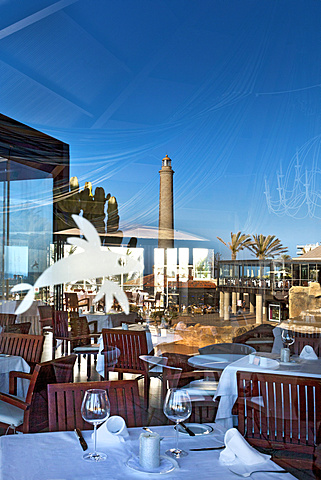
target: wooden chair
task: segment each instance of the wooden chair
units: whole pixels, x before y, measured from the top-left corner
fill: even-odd
[[[121,381],[112,381],[82,382],[70,384],[48,384],[49,431],[58,431],[73,430],[74,428],[87,429],[91,429],[92,425],[82,419],[81,412],[81,404],[85,391],[89,389],[106,389],[109,397],[111,408],[110,415],[118,415],[124,418],[128,427],[142,426],[141,406],[139,397],[137,380],[125,380]]]
[[[42,363],[36,365],[32,374],[14,371],[10,372],[9,394],[0,393],[0,426],[10,428],[26,433],[33,433],[38,432],[48,427],[48,404],[47,387],[48,383],[67,382],[71,382],[73,378],[73,368],[76,359],[76,355],[72,355]],[[25,400],[20,399],[15,396],[17,391],[17,378],[30,380],[29,386]]]
[[[62,311],[55,311],[54,316],[53,357],[54,359],[57,340],[61,340],[62,354],[64,355],[70,351],[78,355],[78,362],[80,368],[81,354],[87,357],[87,378],[89,381],[91,374],[91,357],[93,354],[95,362],[99,351],[99,345],[90,343],[92,338],[98,338],[100,334],[90,332],[89,325],[85,316],[78,317],[78,314],[73,314],[70,319],[71,329],[68,328],[68,312]]]
[[[238,395],[237,403],[238,417],[238,428],[250,444],[256,447],[271,449],[275,457],[275,461],[286,468],[288,464],[300,468],[305,464],[308,468],[312,468],[312,458],[315,447],[320,442],[321,428],[321,412],[320,408],[321,396],[321,380],[316,378],[278,375],[238,371],[237,375]],[[279,457],[282,451],[282,458]]]
[[[300,354],[302,350],[305,345],[309,345],[313,347],[314,350],[318,357],[321,357],[321,339],[320,334],[305,334],[297,332],[296,331],[295,337],[295,341],[290,347],[291,353],[295,355],[300,355]]]
[[[38,306],[39,315],[40,319],[39,322],[41,327],[42,335],[46,332],[52,332],[53,330],[53,312],[54,310],[52,306],[48,305],[41,305],[43,306]]]
[[[140,356],[144,362],[150,376],[154,376],[153,373],[156,369],[157,375],[161,371],[162,389],[162,400],[164,401],[168,388],[186,388],[188,392],[190,387],[192,388],[191,392],[192,404],[192,413],[189,421],[200,423],[214,422],[218,406],[218,402],[213,400],[214,390],[212,395],[197,387],[190,385],[190,382],[199,380],[210,379],[214,381],[216,377],[216,372],[202,371],[194,371],[192,367],[187,364],[187,355],[169,353],[167,358],[165,355],[161,357],[149,356]],[[217,387],[218,381],[215,381],[216,385]]]
[[[86,307],[89,311],[89,300],[90,299],[86,298],[79,300],[76,292],[66,292],[64,293],[65,303],[65,310],[69,312],[74,312],[79,313],[79,308],[84,307]]]
[[[250,330],[232,339],[233,343],[246,344],[252,346],[258,352],[271,352],[273,346],[274,340],[273,330],[276,326],[269,324],[261,324]]]
[[[168,366],[164,368],[163,373],[162,393],[164,400],[168,388],[186,388],[188,392],[191,387],[193,393],[191,394],[192,402],[192,413],[188,421],[191,422],[201,423],[214,422],[216,416],[218,405],[218,401],[213,399],[215,390],[210,394],[201,389],[197,386],[191,385],[191,382],[211,380],[211,384],[218,384],[218,380],[216,380],[216,372],[190,371],[186,371],[182,370],[179,374],[179,368],[175,371],[175,367]]]
[[[251,347],[252,346],[236,343],[216,343],[218,344],[208,345],[199,349],[199,354],[203,355],[208,354],[221,354],[225,353],[236,354],[241,354],[246,355],[255,352],[255,348]]]
[[[103,345],[103,350],[101,353],[105,355],[104,362],[104,377],[106,381],[110,370],[118,372],[118,378],[122,378],[123,373],[139,374],[144,380],[144,399],[146,407],[148,407],[149,397],[149,390],[150,380],[143,361],[140,359],[140,355],[148,355],[147,339],[145,331],[124,330],[112,329],[102,329]],[[111,367],[110,358],[110,351],[113,349],[118,352],[117,363]]]
[[[15,324],[14,323],[16,322],[17,315],[15,314],[4,313],[0,313],[0,326],[5,327],[3,326]]]
[[[0,336],[0,353],[12,355],[21,356],[30,366],[32,371],[36,364],[40,362],[42,354],[44,341],[44,335],[36,335],[22,334],[1,332]]]
[[[28,334],[31,326],[31,322],[21,322],[23,323],[18,323],[6,325],[3,328],[3,332],[9,333],[13,333]]]

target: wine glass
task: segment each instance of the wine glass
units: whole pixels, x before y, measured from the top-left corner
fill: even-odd
[[[167,418],[175,422],[176,422],[176,447],[168,450],[165,453],[170,456],[175,458],[179,458],[188,455],[188,453],[178,448],[178,443],[179,431],[178,424],[183,421],[187,419],[191,414],[192,410],[192,406],[190,397],[187,391],[183,389],[169,388],[164,402],[163,411]]]
[[[287,348],[294,343],[295,339],[294,331],[293,330],[283,329],[281,334],[283,342],[286,348]]]
[[[110,405],[106,390],[100,389],[91,389],[86,391],[82,402],[81,409],[81,414],[83,419],[88,422],[94,425],[94,452],[85,454],[83,457],[85,460],[98,462],[106,459],[107,455],[103,453],[97,453],[96,448],[97,426],[108,418],[110,414]]]

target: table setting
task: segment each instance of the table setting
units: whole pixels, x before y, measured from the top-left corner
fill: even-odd
[[[304,346],[300,354],[290,356],[288,351],[286,357],[282,351],[288,349],[287,343],[282,349],[277,353],[257,352],[251,354],[232,363],[225,368],[221,375],[215,395],[214,399],[220,397],[220,400],[216,417],[216,422],[220,423],[227,428],[233,427],[236,423],[236,417],[232,415],[232,409],[237,397],[237,382],[236,375],[237,371],[243,371],[267,373],[305,377],[321,378],[321,359],[317,357],[312,347],[308,345]]]
[[[188,453],[187,457],[173,459],[165,455],[165,451],[174,445],[175,432],[173,426],[165,426],[151,427],[153,432],[164,439],[160,441],[160,466],[155,468],[146,468],[139,463],[142,428],[128,428],[128,439],[120,438],[112,434],[106,435],[100,441],[97,433],[98,449],[106,453],[107,457],[105,461],[99,462],[88,462],[83,460],[83,450],[77,436],[74,432],[58,432],[20,435],[1,437],[0,444],[2,454],[0,480],[66,480],[113,479],[117,480],[130,479],[147,479],[151,476],[165,475],[169,480],[174,479],[194,480],[201,473],[203,480],[211,480],[215,477],[230,480],[235,480],[240,477],[240,473],[247,474],[255,470],[259,470],[260,474],[253,474],[254,479],[266,480],[279,477],[261,471],[263,470],[274,471],[278,473],[283,470],[269,459],[248,465],[238,458],[228,465],[221,460],[220,456],[223,449],[224,434],[222,430],[212,423],[213,431],[212,435],[194,436],[180,434],[179,443]],[[93,446],[92,431],[82,431],[82,435],[91,452]],[[288,473],[281,476],[284,480],[295,478]],[[164,456],[168,463],[162,463]]]
[[[58,432],[3,436],[0,439],[0,480],[33,480],[41,478],[43,480],[62,480],[116,479],[142,479],[165,474],[168,479],[194,479],[201,471],[203,480],[213,479],[213,475],[229,480],[254,475],[263,480],[268,480],[271,473],[284,473],[281,478],[295,478],[273,462],[268,455],[263,455],[250,446],[235,428],[227,430],[216,424],[205,425],[205,431],[195,433],[196,424],[184,423],[191,415],[191,401],[187,391],[183,389],[169,389],[163,407],[165,415],[176,425],[128,428],[124,419],[119,416],[110,416],[110,408],[106,390],[92,389],[85,392],[81,408],[81,416],[88,422],[94,425],[94,430]],[[177,428],[184,424],[183,430]]]

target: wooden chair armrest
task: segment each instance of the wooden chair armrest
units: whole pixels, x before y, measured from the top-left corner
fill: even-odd
[[[90,334],[90,337],[96,339],[101,337],[101,333],[94,333]]]
[[[23,410],[27,410],[30,406],[30,404],[20,399],[14,397],[8,394],[2,393],[0,393],[0,400],[17,407]]]
[[[63,336],[56,336],[55,334],[54,339],[57,340],[65,340],[69,341],[72,339],[68,336],[69,337]]]
[[[83,335],[73,336],[68,339],[71,341],[79,340],[86,339],[87,339],[91,337],[94,337],[94,334],[89,334],[87,335]],[[99,334],[98,337],[100,336]]]
[[[27,379],[30,380],[32,376],[32,374],[30,373],[15,371],[10,371],[9,374],[9,394],[14,395],[18,394],[17,393],[17,378]]]

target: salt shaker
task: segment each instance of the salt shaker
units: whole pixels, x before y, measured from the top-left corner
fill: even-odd
[[[280,353],[280,358],[281,362],[289,362],[290,360],[290,352],[289,348],[281,348]]]
[[[139,462],[142,467],[147,470],[152,470],[158,468],[160,463],[160,436],[156,433],[145,432],[140,435],[139,454]]]

